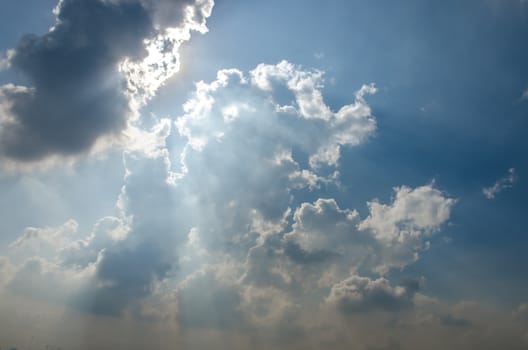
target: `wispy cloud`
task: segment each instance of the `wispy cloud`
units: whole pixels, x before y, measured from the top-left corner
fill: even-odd
[[[509,168],[507,175],[501,178],[495,182],[492,186],[483,188],[482,190],[484,195],[489,199],[494,199],[496,195],[505,189],[513,187],[513,185],[517,180],[517,176],[516,172],[514,168]]]

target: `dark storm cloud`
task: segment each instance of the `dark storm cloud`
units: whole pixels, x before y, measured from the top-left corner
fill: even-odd
[[[89,151],[100,138],[116,135],[127,126],[127,118],[132,114],[125,78],[119,71],[118,66],[123,59],[138,60],[146,56],[144,40],[152,37],[167,25],[177,26],[184,20],[204,22],[204,12],[197,7],[190,7],[192,15],[186,14],[183,8],[194,3],[193,1],[170,1],[158,0],[146,1],[62,0],[58,6],[56,26],[43,36],[25,35],[10,55],[9,66],[26,78],[28,88],[17,87],[10,84],[0,87],[0,154],[12,160],[26,162],[41,160],[51,155],[69,156]],[[166,17],[170,13],[170,20]]]
[[[142,39],[153,32],[152,20],[146,8],[136,1],[117,3],[88,0],[67,0],[61,2],[58,13],[58,22],[53,30],[42,36],[25,35],[16,48],[10,62],[12,68],[21,72],[29,81],[32,89],[16,90],[7,86],[2,88],[12,118],[3,123],[0,132],[0,150],[8,158],[25,161],[38,160],[52,154],[70,155],[88,150],[101,136],[117,133],[125,127],[127,115],[130,111],[123,80],[116,71],[118,62],[125,56],[138,57],[144,53]]]

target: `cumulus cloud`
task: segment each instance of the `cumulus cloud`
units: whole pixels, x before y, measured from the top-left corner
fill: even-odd
[[[260,65],[250,72],[251,80],[241,72],[233,69],[220,71],[216,80],[208,84],[201,82],[197,85],[196,96],[185,104],[186,114],[180,118],[177,123],[180,133],[188,138],[192,146],[197,149],[213,139],[221,139],[226,131],[235,131],[231,121],[236,118],[239,126],[235,132],[245,131],[240,127],[246,127],[249,122],[259,127],[259,131],[268,133],[273,131],[276,135],[268,135],[270,141],[276,141],[286,151],[297,147],[308,154],[313,169],[319,164],[338,165],[340,147],[347,145],[357,145],[365,141],[376,130],[376,123],[369,107],[364,98],[366,94],[376,93],[374,85],[364,85],[355,95],[355,102],[342,107],[335,113],[324,102],[322,94],[322,72],[304,69],[285,61],[273,65]],[[282,105],[276,100],[285,98],[289,93],[293,95],[294,101],[287,105]],[[296,140],[291,137],[293,132],[300,132]],[[240,93],[237,99],[232,97],[233,93]],[[262,118],[255,124],[253,118]],[[228,98],[231,104],[224,104]]]
[[[389,201],[371,200],[364,215],[329,194],[338,188],[341,198],[354,194],[339,186],[342,155],[373,137],[378,126],[367,99],[376,92],[375,84],[360,85],[348,92],[350,100],[338,107],[325,102],[324,72],[283,61],[276,64],[260,64],[248,73],[235,69],[220,70],[212,82],[198,82],[180,117],[154,120],[149,131],[138,119],[140,110],[180,67],[179,49],[193,31],[207,32],[206,21],[213,7],[213,0],[60,0],[55,12],[58,21],[46,35],[27,35],[0,60],[0,68],[20,71],[25,85],[6,84],[0,88],[0,160],[19,164],[79,155],[123,138],[130,139],[123,154],[124,181],[113,212],[99,219],[85,233],[74,217],[55,227],[27,227],[0,258],[0,285],[2,297],[10,293],[23,301],[6,311],[4,298],[0,306],[0,321],[37,314],[26,301],[71,307],[82,322],[78,332],[90,338],[90,348],[190,347],[192,334],[201,341],[195,348],[256,348],[459,349],[526,348],[526,304],[508,314],[486,313],[475,303],[453,306],[421,294],[421,280],[412,278],[396,283],[391,271],[409,266],[429,247],[429,241],[449,220],[456,200],[430,184],[416,187],[398,186]],[[507,176],[482,192],[490,199],[516,181],[513,167]],[[130,327],[138,316],[145,325],[157,324],[153,337]],[[86,319],[99,324],[97,332],[85,324]],[[61,332],[76,335],[69,324]],[[178,341],[165,343],[169,332]]]
[[[344,241],[353,240],[361,241],[362,238],[355,228],[359,220],[359,215],[356,211],[344,210],[340,209],[334,199],[319,199],[313,203],[302,203],[295,213],[294,219],[293,231],[286,236],[295,240],[300,246],[304,250],[308,252],[321,251],[337,251]]]
[[[496,181],[492,186],[483,188],[482,191],[485,197],[490,200],[495,198],[495,196],[504,190],[512,187],[517,180],[517,176],[516,172],[514,168],[510,168],[505,176]]]
[[[184,176],[180,181],[181,185],[200,207],[197,212],[207,213],[200,221],[197,228],[207,244],[217,243],[215,249],[228,241],[246,239],[247,227],[272,233],[280,232],[286,223],[285,217],[290,211],[294,190],[316,189],[323,184],[335,182],[337,173],[324,173],[315,168],[302,166],[301,160],[309,158],[334,141],[339,133],[346,133],[346,129],[338,128],[335,116],[328,120],[304,117],[297,103],[286,109],[280,107],[274,99],[280,91],[292,93],[287,81],[277,81],[275,88],[256,83],[242,72],[236,69],[220,70],[216,80],[209,83],[199,82],[193,95],[184,105],[185,114],[179,117],[176,122],[178,132],[187,142],[179,158]],[[375,127],[374,116],[362,112],[369,110],[364,99],[356,97],[356,102],[341,108],[357,108],[358,112],[346,114],[346,123],[372,126],[364,130],[358,127],[348,131],[357,140],[365,141]],[[292,74],[301,75],[308,79],[317,80],[321,74],[282,61],[275,67],[284,67]],[[255,75],[253,70],[249,75]]]
[[[124,162],[127,170],[124,185],[117,204],[121,212],[120,220],[125,227],[118,227],[124,234],[113,239],[111,244],[100,250],[95,273],[95,277],[100,286],[96,291],[93,300],[93,311],[114,314],[120,312],[131,303],[152,293],[157,283],[164,280],[177,266],[177,248],[185,242],[190,228],[179,222],[181,219],[175,195],[175,186],[170,177],[169,164],[163,153],[153,157],[134,152],[125,154]]]
[[[53,228],[28,228],[12,245],[10,259],[16,260],[15,253],[25,249],[28,253],[18,269],[16,281],[7,285],[13,290],[46,285],[45,281],[73,280],[75,285],[64,285],[62,297],[76,307],[96,314],[117,315],[134,312],[147,317],[168,319],[167,311],[159,309],[160,300],[169,300],[174,317],[183,329],[264,330],[286,342],[294,334],[302,334],[302,322],[322,304],[347,305],[344,309],[397,311],[409,307],[418,289],[416,284],[406,283],[394,286],[388,279],[387,272],[414,262],[431,237],[449,218],[454,201],[431,184],[415,188],[397,187],[390,203],[369,202],[369,214],[363,219],[355,209],[341,207],[334,198],[322,198],[325,186],[337,186],[339,179],[339,158],[344,147],[352,147],[368,140],[377,126],[365,97],[376,90],[371,86],[364,86],[351,95],[352,102],[334,111],[323,102],[322,72],[306,69],[283,61],[276,65],[261,65],[248,74],[236,69],[221,70],[214,81],[197,83],[196,90],[184,107],[184,113],[172,123],[167,119],[157,120],[149,131],[138,128],[127,130],[140,138],[123,155],[125,174],[122,190],[116,202],[116,214],[100,219],[89,233],[80,232],[74,220]],[[166,148],[176,139],[185,143],[182,148]],[[48,252],[31,250],[32,244],[46,245]],[[332,148],[332,155],[323,157],[321,151]],[[293,98],[287,106],[283,102],[290,93]]]
[[[370,213],[369,217],[360,225],[362,229],[366,229],[371,230],[378,239],[384,241],[399,241],[404,240],[406,235],[413,236],[425,234],[429,234],[435,230],[444,222],[449,218],[451,207],[455,200],[451,199],[446,199],[442,192],[429,185],[425,185],[414,189],[404,186],[395,188],[395,197],[391,205],[381,204],[377,201],[368,202]]]
[[[386,271],[392,267],[403,267],[416,260],[421,249],[427,248],[429,237],[440,229],[441,225],[449,219],[452,207],[456,201],[448,197],[431,185],[426,185],[414,189],[404,186],[394,188],[395,198],[390,205],[382,204],[375,200],[368,203],[370,213],[368,217],[360,223],[359,229],[371,232],[382,245],[384,252],[384,261],[376,268],[381,272]]]
[[[333,112],[324,102],[321,90],[323,86],[323,72],[318,70],[302,70],[287,61],[282,61],[275,65],[259,64],[251,73],[251,83],[264,91],[268,91],[273,94],[273,90],[283,85],[293,94],[295,100],[294,104],[281,105],[277,104],[277,109],[284,111],[294,110],[302,117],[307,119],[324,120],[331,136],[316,146],[317,150],[310,157],[310,164],[314,167],[323,164],[336,165],[339,158],[340,147],[344,145],[356,145],[362,142],[376,130],[376,123],[371,114],[370,107],[365,103],[364,95],[377,93],[374,85],[364,85],[356,94],[356,103],[341,107],[337,112]]]
[[[65,249],[74,237],[71,237],[77,232],[78,224],[73,220],[69,220],[59,227],[47,227],[43,228],[29,227],[25,229],[23,235],[22,235],[8,246],[13,249],[33,250],[33,253],[38,253],[42,254],[43,251],[50,250],[53,252]]]
[[[285,253],[292,260],[302,264],[325,264],[327,270],[321,282],[339,281],[348,275],[350,271],[356,272],[360,270],[385,274],[391,269],[404,267],[418,259],[419,253],[428,247],[428,240],[449,219],[451,210],[455,200],[447,196],[430,184],[412,189],[404,186],[395,188],[395,197],[391,204],[382,204],[377,201],[368,202],[369,214],[365,219],[361,219],[356,211],[341,209],[333,199],[319,199],[313,203],[304,203],[294,212],[292,231],[285,234]]]
[[[0,89],[0,153],[6,161],[27,163],[39,161],[52,156],[70,156],[89,151],[98,144],[119,138],[131,119],[137,116],[137,108],[155,93],[165,80],[179,70],[179,59],[177,51],[181,43],[189,39],[191,30],[205,31],[205,19],[210,15],[213,1],[175,1],[153,0],[145,1],[61,0],[55,10],[57,21],[49,32],[41,36],[27,34],[9,54],[8,63],[11,69],[21,72],[28,82],[28,86],[3,85]]]
[[[345,314],[357,312],[365,312],[374,310],[391,311],[396,311],[408,307],[412,304],[412,299],[417,290],[416,286],[400,286],[392,287],[387,279],[379,278],[374,280],[366,277],[352,276],[333,286],[326,301],[335,304],[338,309]]]
[[[385,275],[392,269],[405,267],[418,259],[420,252],[428,247],[428,239],[449,219],[451,208],[456,202],[430,185],[412,189],[404,187],[395,188],[396,196],[390,204],[375,203],[384,208],[385,215],[378,217],[381,212],[372,206],[369,216],[362,220],[356,211],[340,208],[334,199],[319,199],[312,203],[303,203],[294,211],[291,231],[269,237],[249,250],[242,282],[259,288],[271,288],[281,290],[295,300],[321,300],[327,289],[331,291],[324,299],[326,303],[332,305],[345,314],[379,310],[395,312],[413,306],[413,298],[420,285],[420,281],[409,279],[394,287],[386,277],[371,278],[372,274]],[[383,229],[396,236],[389,241],[379,233],[382,228],[373,226],[373,222],[388,223]]]
[[[357,211],[348,209],[341,209],[334,199],[319,199],[312,203],[302,203],[296,210],[293,216],[292,230],[284,235],[283,243],[284,247],[284,255],[298,267],[297,275],[306,288],[320,287],[324,286],[329,287],[348,276],[351,271],[366,270],[372,270],[373,266],[380,257],[380,245],[370,233],[358,229],[361,220]],[[313,284],[308,286],[307,282]]]
[[[173,204],[174,185],[170,178],[169,165],[163,152],[155,152],[149,155],[135,152],[128,152],[123,155],[126,174],[122,191],[115,206],[120,216],[102,218],[94,226],[92,231],[84,235],[77,232],[77,224],[73,219],[58,227],[38,228],[27,228],[21,237],[11,243],[11,259],[25,259],[24,267],[17,272],[15,280],[9,286],[14,290],[24,289],[36,291],[40,288],[51,288],[50,283],[61,287],[62,297],[74,306],[98,314],[118,315],[122,313],[126,308],[151,294],[156,284],[166,278],[177,265],[177,247],[185,240],[187,231],[177,231],[183,225],[177,225],[178,215],[174,212],[178,206]],[[72,286],[61,282],[65,280],[74,280],[79,283]],[[49,299],[57,300],[52,294]]]

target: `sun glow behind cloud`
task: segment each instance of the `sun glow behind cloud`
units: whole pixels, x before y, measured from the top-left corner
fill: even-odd
[[[159,88],[164,85],[166,81],[177,73],[180,69],[180,57],[179,52],[180,46],[191,38],[191,32],[194,31],[204,34],[208,31],[205,20],[210,16],[214,5],[214,1],[202,1],[198,6],[194,5],[189,5],[184,8],[183,12],[184,14],[182,24],[178,27],[161,28],[157,34],[152,38],[145,39],[144,43],[147,51],[147,56],[138,62],[129,58],[125,58],[119,65],[119,70],[123,73],[127,80],[127,84],[129,92],[132,96],[137,108],[142,106],[150,99],[154,97]],[[203,22],[196,22],[195,17],[203,18]],[[199,17],[196,15],[195,11],[200,11]]]
[[[99,315],[123,316],[135,312],[137,317],[163,320],[173,314],[180,328],[236,329],[248,327],[257,331],[275,333],[290,319],[287,334],[310,326],[310,320],[319,309],[347,317],[358,311],[398,311],[410,308],[419,289],[416,282],[400,285],[392,283],[384,277],[390,270],[410,265],[428,245],[428,240],[448,219],[454,201],[429,185],[416,188],[395,187],[396,198],[389,204],[370,203],[370,216],[362,219],[356,210],[340,207],[334,198],[320,198],[322,186],[337,186],[340,155],[344,149],[367,141],[376,128],[376,121],[364,97],[377,91],[370,85],[363,86],[353,95],[354,100],[335,112],[324,102],[321,79],[323,73],[282,61],[277,64],[259,65],[248,74],[236,69],[220,70],[215,81],[196,83],[196,90],[185,106],[185,113],[174,121],[178,134],[173,134],[168,120],[162,120],[142,137],[152,141],[124,151],[125,179],[116,206],[119,216],[101,218],[90,234],[75,239],[78,225],[72,220],[57,228],[30,229],[11,246],[31,258],[25,242],[47,244],[51,253],[25,261],[10,282],[10,288],[21,291],[30,286],[58,284],[72,307]],[[285,88],[296,96],[289,108],[279,108],[275,94]],[[179,136],[188,142],[181,150],[167,148],[167,139]],[[259,75],[271,83],[267,87],[247,77]],[[173,170],[170,158],[180,158],[182,168]],[[299,191],[314,199],[297,204]],[[319,159],[303,166],[297,158],[301,155],[306,159]],[[379,238],[379,231],[388,228],[392,236]],[[60,282],[62,278],[80,281],[74,286]],[[307,107],[307,96],[320,96]],[[325,118],[316,118],[315,111],[325,111]]]
[[[387,96],[396,94],[401,85],[391,85],[382,79],[388,73],[378,66],[378,75],[362,74],[362,52],[371,46],[360,45],[363,33],[372,27],[360,26],[348,32],[336,51],[316,48],[317,36],[303,30],[301,37],[288,38],[287,25],[305,28],[303,9],[316,3],[299,1],[302,6],[286,12],[292,3],[265,4],[288,18],[265,28],[275,44],[283,37],[300,41],[273,53],[267,63],[258,55],[251,56],[255,40],[251,24],[244,28],[254,42],[242,44],[242,36],[234,35],[235,51],[245,49],[249,61],[240,60],[226,66],[243,68],[215,68],[216,77],[197,63],[198,68],[181,77],[179,51],[195,33],[207,33],[206,21],[213,11],[213,0],[62,0],[56,8],[57,23],[48,34],[27,36],[0,63],[3,67],[16,69],[28,78],[27,86],[0,86],[0,157],[18,166],[17,171],[35,170],[20,165],[47,164],[48,170],[18,173],[46,188],[47,196],[31,187],[12,203],[0,196],[7,219],[24,223],[8,233],[4,249],[0,250],[0,337],[22,343],[30,332],[42,340],[59,337],[65,348],[116,350],[152,347],[185,349],[494,349],[494,343],[510,349],[524,349],[526,338],[526,303],[491,309],[468,294],[457,301],[434,289],[443,283],[451,289],[465,290],[468,280],[460,282],[460,271],[468,268],[465,254],[444,259],[456,239],[449,236],[468,200],[446,180],[445,173],[415,160],[413,150],[432,151],[422,139],[407,136],[433,137],[433,131],[424,127],[430,120],[413,124],[394,111],[395,103]],[[477,185],[477,197],[491,206],[502,201],[486,201],[507,188],[511,194],[521,186],[522,166],[513,162],[508,174],[491,186]],[[154,97],[163,90],[163,95],[187,101],[163,110],[163,119],[149,113],[160,101]],[[316,68],[295,52],[302,41],[316,54]],[[25,185],[4,177],[5,162],[0,163],[0,189]],[[335,2],[335,6],[344,6],[346,16],[358,14],[347,5],[371,8],[366,2]],[[222,27],[222,22],[247,17],[233,11],[220,17],[214,28]],[[318,6],[310,26],[340,16],[322,16]],[[407,96],[404,105],[423,105],[423,95]],[[337,64],[336,51],[345,55],[352,40],[354,55]],[[217,60],[212,49],[191,63]],[[325,33],[324,41],[332,41],[341,34],[316,27]],[[459,264],[445,276],[437,272],[448,263]],[[222,2],[223,9],[249,5],[245,2]],[[45,216],[61,204],[65,209],[60,215]],[[88,214],[85,212],[104,201],[105,206]],[[229,48],[229,40],[210,39]],[[342,67],[355,66],[351,78]],[[36,207],[46,219],[34,219]],[[369,55],[367,61],[378,62],[376,55]],[[195,82],[192,91],[180,91]],[[171,85],[171,79],[188,79]],[[96,147],[101,157],[91,157]],[[350,30],[356,22],[346,20]]]
[[[124,1],[104,1],[62,0],[55,8],[56,24],[44,35],[26,35],[16,48],[8,51],[7,60],[1,65],[20,71],[32,85],[26,87],[7,84],[0,87],[0,108],[3,112],[0,130],[0,156],[3,168],[19,169],[59,162],[64,159],[75,160],[78,156],[103,150],[122,143],[122,130],[135,127],[134,122],[140,118],[140,110],[167,80],[178,72],[180,66],[178,50],[183,43],[189,40],[193,31],[203,33],[207,32],[206,21],[210,15],[214,4],[212,0],[195,1],[185,0],[174,2],[166,0]],[[64,93],[70,96],[64,100]],[[65,127],[70,132],[62,132]]]

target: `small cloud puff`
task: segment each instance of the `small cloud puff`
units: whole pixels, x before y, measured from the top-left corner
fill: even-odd
[[[485,197],[490,200],[495,198],[495,196],[504,190],[513,187],[518,178],[518,177],[514,168],[509,168],[507,175],[501,178],[495,182],[492,186],[483,188],[482,191]]]

